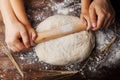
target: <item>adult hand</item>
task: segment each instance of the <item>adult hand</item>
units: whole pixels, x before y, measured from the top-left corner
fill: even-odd
[[[115,12],[109,0],[93,0],[89,8],[89,12],[90,20],[92,24],[92,30],[97,30],[101,28],[105,28],[109,26],[114,23],[115,19]]]

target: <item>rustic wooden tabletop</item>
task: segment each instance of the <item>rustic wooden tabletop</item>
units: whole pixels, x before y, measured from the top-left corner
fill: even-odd
[[[95,32],[96,40],[96,47],[88,59],[81,63],[68,65],[62,66],[55,66],[47,64],[43,62],[39,62],[37,57],[34,51],[34,47],[29,50],[24,52],[25,51],[18,53],[13,53],[13,55],[17,62],[19,64],[25,75],[24,80],[97,80],[108,80],[112,79],[117,80],[118,76],[119,78],[118,74],[120,74],[120,31],[119,16],[117,16],[118,19],[116,24],[111,26],[109,29],[103,30],[102,30]],[[26,0],[25,3],[26,11],[28,15],[28,17],[33,27],[35,28],[36,25],[48,17],[52,15],[59,14],[66,14],[70,15],[77,16],[79,17],[80,9],[80,4],[79,0],[29,0],[29,2],[28,4],[28,0]],[[5,52],[1,45],[0,46],[0,80],[22,80],[22,78],[16,68],[5,54]],[[77,70],[80,72],[78,73],[73,75],[59,76],[55,76],[49,77],[51,76],[44,76],[46,75],[42,73],[41,70],[65,70],[70,71]],[[0,15],[0,39],[4,44],[4,25],[3,23],[1,13]]]

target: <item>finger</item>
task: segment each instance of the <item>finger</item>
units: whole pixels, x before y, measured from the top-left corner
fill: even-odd
[[[10,46],[8,45],[7,44],[8,48],[8,49],[13,50],[11,51],[15,52],[17,51]]]
[[[34,30],[32,33],[32,39],[33,41],[37,38],[37,34]]]
[[[108,13],[106,16],[104,24],[105,29],[106,28],[110,26],[110,24],[113,24],[111,23],[114,17],[110,14],[112,13]]]
[[[98,17],[97,23],[97,27],[96,27],[91,30],[97,30],[101,28],[102,26],[103,28],[104,21],[105,19],[103,18],[105,18],[103,14],[99,14]]]
[[[20,34],[22,38],[22,40],[26,48],[29,48],[30,47],[30,43],[29,36],[27,32],[28,31],[23,30],[25,31],[21,31]]]
[[[87,30],[90,30],[92,27],[90,19],[87,15],[85,18],[86,18],[88,28],[87,26]]]
[[[13,45],[14,46],[9,46],[9,49],[13,51],[14,52],[18,52],[19,50]]]
[[[17,41],[15,46],[19,49],[19,51],[25,50],[26,48],[23,43],[18,40],[19,41]]]
[[[111,21],[112,19],[111,24],[114,24],[116,19],[115,19],[114,15],[113,18],[112,17]]]
[[[107,21],[105,28],[108,28],[112,23],[113,19],[109,19],[111,20]]]
[[[17,52],[18,49],[13,46],[15,45],[8,43],[7,45],[8,49],[12,50],[13,52]]]
[[[14,51],[12,52],[17,52],[16,48],[10,47],[10,50]]]
[[[85,18],[82,16],[80,19],[83,24],[87,26],[87,22]]]
[[[115,17],[114,16],[110,16],[110,18],[107,25],[106,24],[106,28],[107,28],[114,23],[115,19]]]
[[[104,21],[104,23],[102,27],[103,28],[105,28],[109,26],[111,21],[112,20],[108,18],[110,17],[106,17]]]
[[[112,23],[113,25],[115,22],[115,18],[113,18]]]
[[[31,41],[31,46],[35,46],[35,43],[34,42],[37,37],[37,32],[34,31],[30,34],[32,34]]]
[[[106,28],[107,28],[114,23],[115,19],[113,18],[111,19],[110,20],[106,26]]]
[[[92,27],[96,27],[97,23],[97,19],[95,9],[94,8],[90,8],[89,10],[90,20],[92,24]]]

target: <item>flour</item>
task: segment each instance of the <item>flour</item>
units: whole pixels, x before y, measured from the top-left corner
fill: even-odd
[[[62,14],[67,15],[68,14],[75,13],[76,10],[81,8],[80,4],[81,6],[80,0],[65,0],[61,3],[52,3],[53,6],[51,8],[55,15],[56,14]],[[72,5],[71,6],[71,4],[72,4]],[[78,13],[77,12],[77,14],[78,14]],[[80,15],[80,14],[79,13],[79,15]]]
[[[70,23],[71,24],[68,24],[63,26],[62,25],[60,29],[65,33],[67,32],[71,32],[73,30],[72,26],[74,25]]]
[[[74,63],[80,62],[84,60],[89,56],[91,52],[94,47],[94,37],[92,33],[87,31],[81,31],[83,32],[76,33],[63,37],[52,40],[38,44],[35,48],[36,53],[39,58],[39,61],[41,61],[54,65],[64,65]],[[39,24],[36,30],[39,32],[47,30],[50,30],[51,28],[62,27],[65,25],[70,24],[74,24],[80,22],[80,19],[77,17],[61,15],[56,15],[51,17],[50,17],[45,20]],[[67,28],[62,28],[65,29]]]

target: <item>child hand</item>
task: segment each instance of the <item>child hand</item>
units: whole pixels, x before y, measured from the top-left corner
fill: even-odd
[[[19,22],[16,23],[8,25],[6,25],[5,34],[5,40],[7,44],[8,48],[15,52],[20,52],[18,51],[24,50],[30,48],[31,44],[31,43],[36,37],[36,33],[33,28],[29,27],[25,27],[24,25]]]

